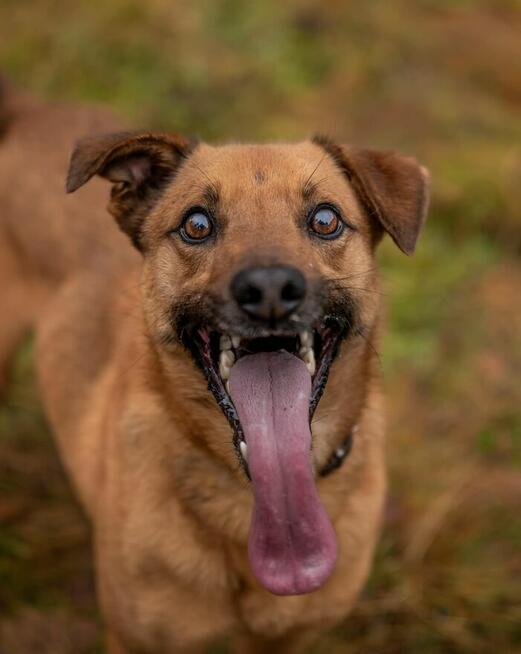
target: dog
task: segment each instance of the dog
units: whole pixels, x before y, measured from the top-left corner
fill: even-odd
[[[63,463],[92,525],[99,602],[107,629],[107,651],[113,654],[201,653],[214,640],[230,636],[234,651],[246,654],[300,652],[349,613],[368,575],[381,521],[385,494],[384,411],[376,349],[382,327],[382,311],[374,252],[386,232],[406,255],[413,252],[427,213],[429,175],[414,159],[396,153],[339,145],[323,137],[295,144],[212,146],[169,133],[122,131],[119,121],[105,110],[43,103],[10,88],[2,95],[0,158],[0,303],[4,317],[0,329],[0,372],[5,384],[10,356],[27,328],[34,327],[37,374],[44,407],[54,431]],[[119,231],[104,210],[108,181],[111,185],[109,207]]]

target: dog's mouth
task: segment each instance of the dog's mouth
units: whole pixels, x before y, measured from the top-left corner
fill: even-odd
[[[195,328],[185,342],[204,371],[211,391],[233,428],[235,448],[242,465],[253,484],[254,504],[248,550],[252,571],[263,586],[274,593],[285,595],[311,592],[322,585],[332,572],[336,559],[337,546],[333,528],[318,496],[311,458],[311,436],[310,421],[326,384],[330,367],[335,357],[343,330],[342,323],[328,318],[316,328],[297,333],[271,334],[255,338],[248,338],[203,327]]]
[[[242,466],[249,477],[247,447],[244,432],[235,406],[230,395],[230,377],[232,368],[242,358],[256,354],[285,352],[303,361],[312,381],[312,387],[309,402],[309,419],[311,419],[326,385],[330,367],[336,355],[339,341],[344,331],[343,327],[336,319],[328,318],[319,327],[293,334],[273,335],[251,338],[216,331],[208,327],[201,327],[184,338],[185,343],[198,363],[202,368],[209,384],[209,388],[232,427],[234,436],[233,443]]]

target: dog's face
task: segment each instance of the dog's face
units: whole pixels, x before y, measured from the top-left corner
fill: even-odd
[[[320,585],[329,573],[336,552],[330,526],[317,499],[309,466],[310,420],[327,383],[328,373],[340,349],[357,337],[370,331],[378,312],[377,294],[370,292],[375,280],[374,250],[385,229],[404,252],[412,252],[426,213],[427,174],[415,161],[395,154],[340,147],[322,139],[295,145],[233,145],[218,147],[191,144],[178,137],[159,134],[124,134],[81,142],[72,159],[68,188],[72,191],[97,173],[113,181],[111,211],[144,255],[145,310],[151,336],[166,353],[175,352],[181,343],[206,377],[210,391],[230,422],[237,457],[254,483],[256,502],[250,540],[250,558],[254,571],[268,589],[282,593],[306,592]],[[265,526],[282,520],[286,525],[295,522],[292,538],[298,545],[287,550],[285,530]],[[322,552],[323,565],[316,563],[316,551]],[[287,508],[294,496],[300,508]],[[289,476],[280,468],[295,469]],[[311,532],[320,531],[317,543]]]

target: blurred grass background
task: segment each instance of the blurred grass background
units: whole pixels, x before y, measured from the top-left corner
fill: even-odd
[[[433,203],[428,225],[415,258],[407,259],[388,242],[380,250],[388,309],[388,331],[382,350],[390,418],[388,447],[391,484],[386,523],[369,584],[352,616],[313,650],[317,654],[442,654],[521,653],[521,156],[521,3],[516,0],[403,0],[366,2],[289,0],[238,1],[136,0],[0,0],[0,69],[44,97],[107,103],[138,125],[169,128],[214,140],[296,140],[318,131],[359,144],[395,148],[415,155],[430,168],[433,178]],[[90,654],[102,652],[88,547],[88,531],[62,473],[36,396],[29,343],[17,358],[10,394],[0,408],[0,654]]]

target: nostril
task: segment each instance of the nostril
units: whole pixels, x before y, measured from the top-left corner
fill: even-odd
[[[288,281],[282,288],[280,294],[281,299],[286,302],[294,302],[300,300],[303,296],[303,292],[301,286],[298,285],[291,281]]]
[[[262,301],[263,295],[261,289],[255,286],[251,285],[247,285],[240,294],[240,303],[244,305],[249,304],[258,304]]]

